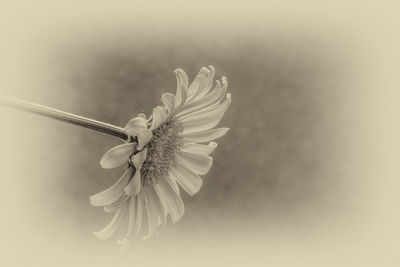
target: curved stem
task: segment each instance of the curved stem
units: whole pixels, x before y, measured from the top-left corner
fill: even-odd
[[[0,105],[2,105],[14,108],[43,116],[65,122],[87,128],[108,134],[114,136],[118,137],[124,140],[128,140],[128,136],[126,132],[123,128],[102,122],[70,113],[48,107],[26,101],[10,97],[0,95]]]

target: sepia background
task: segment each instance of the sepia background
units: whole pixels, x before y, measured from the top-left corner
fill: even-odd
[[[233,101],[220,125],[231,129],[225,137],[218,140],[218,149],[213,153],[214,165],[204,179],[202,190],[192,198],[184,194],[185,214],[181,221],[168,227],[159,237],[145,241],[137,239],[128,253],[120,253],[115,241],[98,241],[92,233],[102,228],[112,217],[88,203],[88,196],[108,187],[121,175],[122,169],[104,170],[98,165],[103,153],[121,142],[117,138],[33,115],[1,107],[1,221],[0,262],[2,266],[307,266],[399,266],[399,202],[397,174],[395,164],[397,109],[399,24],[395,17],[396,6],[391,2],[371,4],[359,2],[256,2],[173,1],[148,3],[119,1],[112,4],[95,1],[83,3],[77,1],[0,2],[0,93],[38,103],[121,126],[140,112],[151,113],[153,107],[160,104],[160,93],[176,91],[174,69],[179,68],[186,70],[191,81],[203,66],[214,65],[217,80],[226,75]]]

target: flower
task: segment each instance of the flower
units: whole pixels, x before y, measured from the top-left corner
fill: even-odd
[[[103,229],[94,233],[99,239],[107,239],[114,235],[126,220],[127,222],[127,231],[120,243],[127,244],[128,240],[136,233],[146,238],[159,234],[164,227],[169,216],[173,224],[182,218],[184,207],[180,194],[180,187],[190,195],[196,194],[200,189],[203,182],[200,175],[204,175],[209,171],[213,159],[209,156],[215,149],[217,144],[212,141],[226,134],[228,128],[214,128],[222,118],[225,112],[231,103],[231,96],[227,91],[227,81],[225,77],[212,88],[215,71],[211,65],[209,69],[203,67],[189,87],[186,72],[180,69],[176,69],[177,86],[176,95],[164,93],[161,98],[163,105],[155,107],[149,119],[142,113],[128,122],[125,128],[130,140],[107,151],[99,162],[103,168],[114,168],[128,163],[126,170],[116,183],[104,191],[90,197],[90,203],[95,206],[103,206],[105,212],[115,213],[111,222]]]

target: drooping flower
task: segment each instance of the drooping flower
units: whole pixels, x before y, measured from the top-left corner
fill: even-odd
[[[107,239],[114,235],[124,221],[128,222],[127,231],[124,237],[120,242],[126,244],[133,234],[138,234],[146,238],[156,235],[163,229],[169,216],[173,224],[183,216],[184,207],[180,194],[180,187],[190,195],[196,194],[200,189],[203,182],[200,175],[204,175],[209,171],[213,159],[209,156],[215,149],[217,144],[212,141],[226,134],[229,128],[214,128],[222,118],[225,112],[231,103],[231,96],[227,91],[227,81],[225,77],[213,87],[215,71],[211,65],[209,69],[203,67],[189,87],[186,72],[180,69],[176,69],[177,86],[176,95],[164,93],[161,98],[163,105],[155,107],[149,119],[142,113],[128,122],[125,128],[130,140],[107,151],[99,163],[104,168],[114,168],[129,163],[124,173],[116,183],[104,191],[90,197],[90,203],[95,206],[103,206],[106,213],[115,213],[111,222],[103,229],[94,234],[101,239]]]

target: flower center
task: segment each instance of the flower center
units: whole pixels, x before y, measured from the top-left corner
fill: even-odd
[[[181,145],[182,141],[180,134],[182,131],[182,126],[176,119],[170,118],[153,131],[153,137],[147,145],[147,156],[141,168],[141,173],[142,185],[149,185],[158,182],[158,179],[168,174],[169,167],[175,160],[175,154]]]

